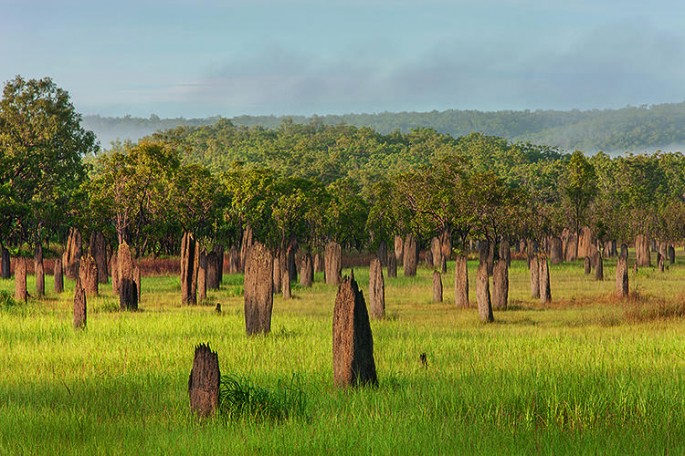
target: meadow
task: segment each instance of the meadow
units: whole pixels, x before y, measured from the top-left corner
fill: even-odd
[[[319,273],[311,290],[293,284],[294,299],[275,298],[271,335],[247,338],[243,320],[242,275],[226,275],[220,291],[210,291],[205,305],[181,307],[179,277],[161,276],[143,277],[141,312],[120,312],[110,285],[101,285],[101,297],[89,298],[87,330],[72,329],[73,281],[66,281],[67,291],[59,296],[52,293],[52,276],[46,280],[47,297],[20,305],[3,298],[0,309],[0,454],[590,454],[685,454],[685,263],[680,260],[663,274],[649,267],[630,273],[630,300],[614,299],[614,261],[605,261],[605,282],[584,274],[581,262],[550,266],[553,303],[545,306],[530,298],[526,262],[515,259],[511,266],[509,310],[495,312],[495,324],[479,324],[475,303],[475,263],[469,262],[472,309],[458,310],[453,305],[453,263],[444,279],[445,303],[432,304],[431,271],[423,267],[416,278],[385,279],[387,319],[371,322],[379,386],[349,390],[334,389],[332,374],[332,315],[336,288],[324,285]],[[233,375],[271,391],[288,385],[305,399],[302,407],[281,420],[246,414],[201,420],[189,412],[187,385],[195,345],[205,342],[218,353],[222,376]],[[356,268],[353,274],[367,295],[368,268]],[[13,293],[14,281],[0,279],[0,290]],[[418,359],[425,352],[427,367]],[[218,302],[224,311],[214,312]]]

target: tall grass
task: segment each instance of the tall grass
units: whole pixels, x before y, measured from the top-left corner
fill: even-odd
[[[221,292],[210,291],[210,302],[223,305],[221,315],[211,306],[181,306],[177,277],[144,277],[141,313],[116,312],[110,286],[102,286],[102,296],[90,299],[87,331],[71,329],[73,283],[68,281],[66,294],[49,296],[24,304],[0,306],[0,454],[319,454],[323,453],[430,454],[642,454],[685,453],[685,323],[680,312],[685,271],[680,263],[664,274],[645,269],[631,273],[631,291],[639,291],[639,299],[618,302],[613,296],[613,265],[607,261],[604,283],[583,275],[582,264],[551,266],[553,303],[545,306],[530,298],[525,262],[513,262],[511,270],[511,311],[495,312],[495,324],[480,325],[475,309],[454,309],[451,273],[444,277],[445,303],[432,305],[431,270],[420,269],[418,278],[386,279],[386,306],[393,318],[371,322],[380,388],[339,391],[333,387],[331,326],[335,289],[318,282],[310,289],[293,286],[294,299],[285,301],[276,295],[271,335],[248,338],[245,334],[239,276],[226,276]],[[199,421],[189,412],[187,381],[197,343],[209,340],[226,375],[222,392],[226,418]],[[368,269],[355,267],[354,273],[364,291],[368,285]],[[13,282],[0,279],[0,289],[12,294]],[[227,391],[233,391],[236,407],[230,409]],[[425,352],[429,366],[424,368],[418,356]]]

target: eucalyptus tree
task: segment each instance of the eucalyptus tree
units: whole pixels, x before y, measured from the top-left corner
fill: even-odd
[[[11,235],[15,242],[30,241],[38,250],[44,239],[70,222],[73,214],[71,209],[76,206],[75,199],[80,185],[87,176],[82,157],[97,153],[98,147],[94,134],[81,126],[82,118],[71,102],[68,92],[58,87],[50,78],[36,79],[27,79],[17,76],[5,84],[0,105],[0,192],[4,197],[0,207],[2,214],[0,218],[0,240]]]

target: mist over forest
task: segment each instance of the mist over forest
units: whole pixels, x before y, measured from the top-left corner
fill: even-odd
[[[581,150],[587,153],[602,151],[614,154],[629,152],[680,151],[685,143],[685,102],[615,109],[582,111],[578,110],[564,111],[543,110],[531,111],[505,111],[489,112],[470,110],[456,110],[421,112],[411,112],[309,116],[239,116],[228,119],[236,126],[260,126],[266,128],[277,128],[286,118],[300,124],[320,122],[326,125],[349,125],[359,127],[369,127],[383,134],[398,130],[404,133],[416,128],[433,128],[439,132],[457,137],[476,132],[502,137],[514,142],[524,142],[557,147],[563,151]],[[205,118],[161,118],[153,114],[148,118],[130,117],[105,117],[97,115],[86,115],[83,119],[83,126],[96,134],[103,149],[108,149],[114,140],[137,140],[154,132],[181,126],[194,126],[211,125],[222,117],[217,116]]]

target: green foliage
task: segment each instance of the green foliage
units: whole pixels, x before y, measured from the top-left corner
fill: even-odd
[[[0,191],[1,199],[0,238],[12,238],[18,243],[28,240],[35,244],[64,227],[73,216],[73,211],[78,205],[74,199],[81,182],[87,177],[82,158],[98,151],[94,134],[81,128],[81,115],[76,112],[67,92],[57,86],[50,78],[25,80],[20,75],[5,84],[0,106]]]
[[[307,396],[300,384],[298,377],[294,375],[288,383],[279,380],[276,388],[270,389],[262,387],[256,385],[247,378],[233,374],[221,375],[219,398],[219,412],[232,420],[248,420],[278,422],[290,419],[306,418],[307,412]]]

